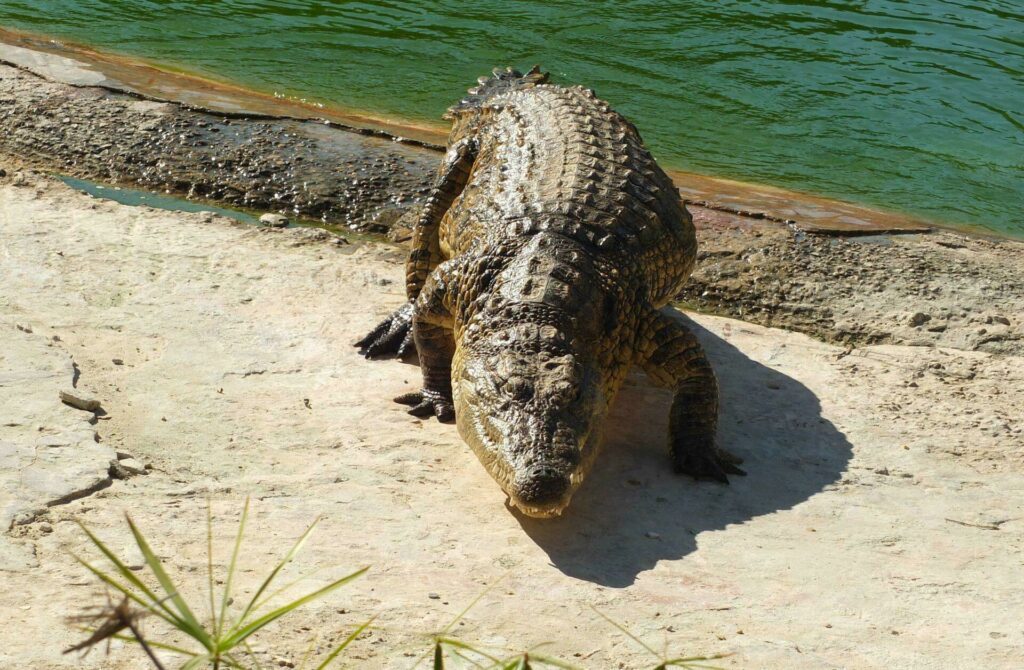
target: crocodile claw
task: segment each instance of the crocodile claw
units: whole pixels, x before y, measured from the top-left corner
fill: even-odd
[[[674,471],[680,474],[687,474],[698,480],[707,479],[729,484],[728,474],[745,476],[746,472],[737,466],[744,460],[722,449],[713,448],[706,450],[693,450],[674,455]]]
[[[418,392],[412,392],[404,394],[395,398],[395,402],[411,406],[407,413],[422,418],[436,416],[440,423],[452,423],[455,419],[454,405],[451,397],[439,392],[424,389]]]
[[[415,349],[412,324],[413,310],[413,304],[409,302],[402,306],[386,319],[377,325],[367,336],[356,342],[354,346],[359,347],[360,353],[368,359],[390,356],[401,358],[407,353]]]

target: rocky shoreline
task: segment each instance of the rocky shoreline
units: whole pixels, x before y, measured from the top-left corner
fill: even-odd
[[[386,232],[404,212],[418,203],[428,188],[439,156],[437,151],[370,133],[363,134],[312,121],[207,113],[178,104],[149,100],[95,86],[71,86],[0,64],[0,151],[28,166],[57,171],[76,177],[205,199],[236,207],[284,212],[362,231]]]
[[[316,121],[200,111],[180,104],[149,100],[97,86],[71,86],[7,65],[0,65],[0,153],[10,165],[60,172],[84,179],[141,187],[250,209],[280,212],[320,220],[329,225],[387,234],[396,242],[408,237],[402,218],[415,212],[428,188],[440,153],[429,145],[356,132]],[[1019,263],[1024,243],[935,229],[908,234],[904,231],[831,230],[761,215],[747,215],[689,203],[700,232],[701,251],[697,272],[680,296],[682,304],[696,310],[803,332],[830,342],[855,346],[884,343],[943,347],[1018,354],[1024,351],[1024,290]]]

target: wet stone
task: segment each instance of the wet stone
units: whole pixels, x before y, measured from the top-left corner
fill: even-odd
[[[260,216],[259,221],[261,225],[272,227],[286,227],[289,223],[289,219],[284,215],[273,213],[267,213]]]

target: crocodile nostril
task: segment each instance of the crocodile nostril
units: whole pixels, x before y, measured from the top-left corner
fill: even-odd
[[[557,468],[547,465],[532,467],[518,478],[514,486],[515,497],[522,503],[532,506],[542,506],[561,502],[570,488],[570,477]]]

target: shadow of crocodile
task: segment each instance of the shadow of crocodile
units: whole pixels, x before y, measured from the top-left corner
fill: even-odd
[[[719,435],[721,445],[745,459],[746,477],[733,477],[731,487],[674,475],[666,455],[667,416],[672,394],[652,386],[641,373],[633,373],[617,399],[607,424],[604,452],[567,512],[558,520],[538,520],[516,515],[525,532],[546,552],[555,566],[567,575],[613,588],[631,585],[639,573],[652,568],[661,560],[679,559],[697,549],[697,537],[702,531],[720,530],[769,513],[794,507],[839,479],[852,455],[851,445],[840,431],[820,415],[820,404],[815,394],[794,379],[752,360],[724,340],[686,318],[706,348],[721,382],[722,414]]]

